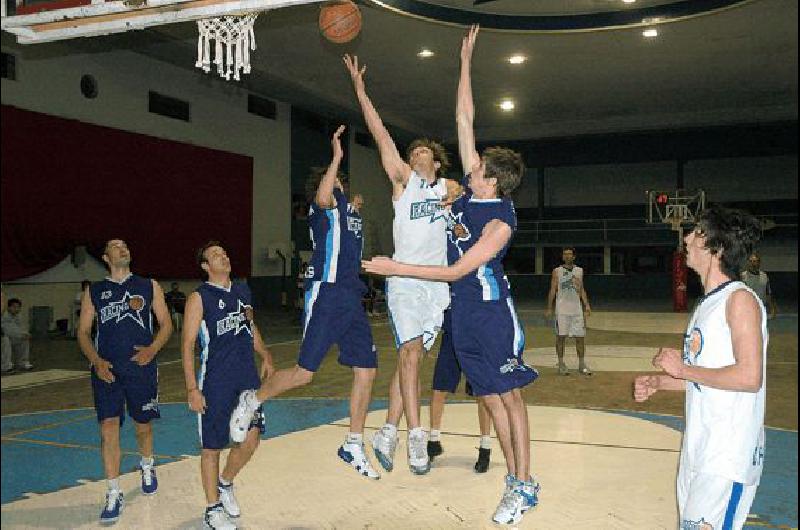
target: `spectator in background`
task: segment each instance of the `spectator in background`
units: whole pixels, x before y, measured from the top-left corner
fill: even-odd
[[[4,364],[3,371],[8,371],[13,370],[13,360],[16,359],[16,364],[18,368],[26,371],[30,370],[34,367],[30,362],[30,335],[27,330],[24,330],[22,324],[19,314],[22,307],[22,302],[16,298],[12,298],[8,300],[6,313],[2,315],[2,329],[4,337],[7,337],[10,343],[11,348],[7,366],[5,363],[7,359],[3,359]]]
[[[758,295],[768,312],[768,318],[774,318],[777,312],[775,303],[771,293],[768,275],[760,269],[761,259],[757,252],[752,252],[748,259],[747,269],[741,273],[741,280]]]
[[[360,194],[355,194],[351,203],[354,209],[357,213],[361,213],[361,208],[363,207],[364,203],[364,199],[362,195]]]
[[[4,331],[0,331],[0,336],[2,356],[2,367],[1,369],[4,374],[12,371],[13,367],[11,360],[11,346],[10,339],[5,335]],[[0,310],[4,317],[6,310],[6,297],[4,292],[0,289]]]
[[[175,330],[180,331],[182,328],[182,323],[186,300],[187,299],[185,294],[179,290],[179,285],[176,281],[171,284],[171,290],[165,294],[165,300],[174,324]]]

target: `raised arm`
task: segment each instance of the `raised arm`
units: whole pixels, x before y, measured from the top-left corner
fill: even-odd
[[[333,154],[330,164],[317,189],[315,200],[316,204],[322,208],[327,209],[335,207],[336,203],[333,193],[339,168],[343,155],[340,138],[341,135],[345,129],[345,125],[340,125],[334,133],[331,141]]]
[[[476,40],[480,27],[474,24],[462,41],[461,54],[461,67],[457,95],[456,119],[459,149],[463,172],[468,174],[480,160],[476,147],[474,132],[474,105],[471,86],[471,60]]]
[[[496,218],[486,225],[478,241],[454,264],[450,266],[434,266],[414,265],[399,263],[385,257],[376,257],[369,261],[362,262],[364,269],[368,272],[385,276],[404,276],[422,279],[451,282],[456,281],[488,262],[504,248],[512,236],[512,229],[508,224]]]
[[[398,197],[402,192],[411,174],[411,168],[402,158],[394,142],[369,98],[366,93],[364,81],[366,66],[359,68],[358,57],[345,54],[343,60],[351,77],[356,95],[362,110],[366,124],[378,147],[382,164],[393,186],[393,196]]]

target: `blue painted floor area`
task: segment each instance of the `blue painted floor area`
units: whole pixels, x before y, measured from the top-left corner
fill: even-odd
[[[46,493],[77,485],[80,480],[100,480],[104,478],[99,451],[99,437],[96,416],[91,408],[2,417],[2,481],[1,500],[3,504],[22,498],[26,492]],[[767,450],[764,473],[751,512],[759,516],[744,528],[797,527],[798,432],[767,429]],[[349,416],[349,402],[341,399],[285,399],[266,403],[267,431],[263,438],[267,439],[333,422]],[[199,454],[196,414],[190,412],[184,402],[161,405],[161,419],[155,426],[154,449],[160,464]],[[122,449],[133,454],[124,455],[121,467],[123,474],[134,470],[138,463],[135,437],[132,423],[128,418],[122,429]],[[622,411],[606,411],[658,423],[679,431],[683,430],[683,419],[672,416]],[[386,400],[376,400],[371,405],[370,410],[386,409]]]
[[[766,451],[762,478],[750,512],[759,516],[752,525],[745,525],[745,528],[781,527],[786,526],[793,528],[798,527],[798,432],[766,428]],[[614,413],[643,419],[669,427],[682,432],[684,427],[684,420],[680,417],[634,412],[614,411]]]
[[[22,498],[25,493],[46,493],[77,485],[79,480],[102,480],[104,476],[99,450],[99,430],[93,409],[79,409],[2,417],[2,477],[0,499],[3,504]],[[263,440],[333,422],[349,416],[349,401],[337,399],[291,399],[270,401],[266,404],[267,426]],[[196,414],[190,412],[184,403],[161,404],[161,418],[154,426],[154,451],[159,463],[165,463],[189,456],[197,456],[200,452]],[[122,428],[121,446],[124,452],[138,453],[131,419],[127,417]],[[136,454],[123,455],[121,470],[125,474],[137,468],[139,458]],[[369,410],[386,409],[386,400],[374,400]]]

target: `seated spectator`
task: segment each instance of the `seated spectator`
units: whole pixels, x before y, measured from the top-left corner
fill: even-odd
[[[186,295],[179,290],[179,286],[177,282],[173,282],[171,285],[171,290],[165,294],[165,301],[172,317],[175,330],[179,332],[182,328],[182,322],[186,301]]]
[[[30,335],[27,331],[23,329],[19,314],[23,305],[20,300],[16,298],[12,298],[8,300],[6,313],[2,315],[2,330],[4,337],[8,338],[10,345],[10,351],[6,357],[5,353],[2,360],[2,372],[8,372],[14,369],[14,363],[19,369],[26,370],[30,370],[34,367],[30,362]]]

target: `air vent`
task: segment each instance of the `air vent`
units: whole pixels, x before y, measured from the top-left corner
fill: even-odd
[[[151,91],[149,93],[149,112],[157,114],[174,119],[190,122],[190,103]]]
[[[272,101],[249,93],[248,98],[248,112],[274,121],[277,117],[276,103]]]
[[[16,80],[16,58],[14,55],[2,52],[2,57],[0,65],[0,75],[3,79]]]
[[[374,147],[374,142],[371,134],[362,132],[355,132],[354,139],[355,143],[362,146],[369,147]]]

